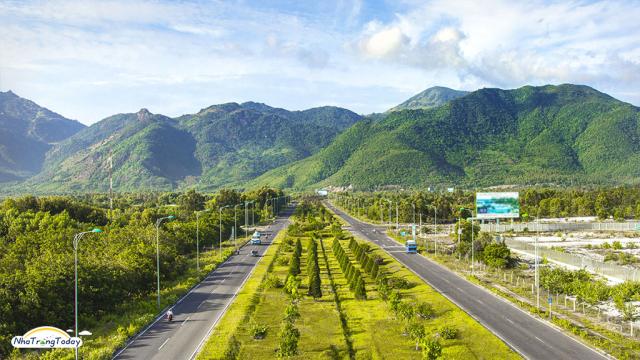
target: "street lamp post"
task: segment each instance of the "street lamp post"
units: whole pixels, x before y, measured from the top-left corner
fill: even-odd
[[[472,249],[472,276],[474,272],[473,270],[474,268],[473,260],[474,258],[474,248],[473,244],[474,238],[473,232],[474,234],[473,223],[474,218],[473,215],[473,210],[463,207],[461,207],[460,210],[461,213],[459,219],[458,224],[458,248],[460,245],[460,236],[462,231],[461,230],[461,225],[460,220],[462,217],[462,212],[466,210],[471,212],[471,217],[467,220],[471,219],[472,243],[471,245]]]
[[[97,228],[92,229],[94,230],[79,233],[75,235],[73,240],[74,254],[74,265],[75,281],[74,300],[75,304],[74,308],[75,328],[75,337],[78,338],[78,257],[77,252],[79,243],[83,236],[90,233],[100,233],[103,231]],[[78,348],[76,345],[75,350],[75,359],[78,360]]]
[[[396,203],[396,235],[399,235],[399,206],[397,200]]]
[[[383,200],[387,201],[389,204],[389,209],[388,216],[389,214],[388,228],[390,228],[392,219],[391,215],[392,207],[393,202],[387,199],[383,198]]]
[[[536,234],[535,243],[534,262],[534,266],[535,272],[534,279],[536,290],[536,306],[538,310],[540,307],[540,295],[539,276],[539,272],[538,249],[538,244],[540,233],[540,228],[539,219],[540,218],[536,217]]]
[[[225,205],[227,206],[223,206],[219,207],[219,241],[220,255],[221,263],[223,258],[222,243],[222,209],[231,207],[229,206],[231,205]]]
[[[157,219],[156,224],[156,239],[157,271],[157,305],[158,311],[160,308],[160,278],[159,257],[159,227],[163,220],[171,220],[175,219],[175,216],[171,215],[170,216],[164,217]]]
[[[200,271],[199,262],[199,217],[200,213],[210,211],[213,209],[205,209],[203,210],[194,212],[196,213],[196,230],[197,250],[197,269],[198,273]]]
[[[412,203],[412,222],[415,226],[416,221],[414,220],[416,220],[415,213],[415,207],[416,209],[415,203]]]
[[[237,207],[239,206],[243,206],[243,204],[238,204],[234,205],[234,229],[233,233],[234,239],[234,246],[237,254],[238,251],[237,242]]]
[[[428,205],[428,206],[433,208],[434,210],[434,254],[437,254],[437,207],[434,205]]]

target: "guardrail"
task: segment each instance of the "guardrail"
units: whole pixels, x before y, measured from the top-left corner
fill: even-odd
[[[569,231],[640,231],[640,222],[599,222],[577,223],[543,223],[530,222],[528,223],[501,224],[489,223],[491,224],[480,224],[481,231],[488,232],[507,232],[509,231],[522,232],[526,230],[533,232],[539,231],[544,232]]]

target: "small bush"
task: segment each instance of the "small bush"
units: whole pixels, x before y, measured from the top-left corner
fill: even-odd
[[[413,306],[405,302],[401,301],[398,305],[396,315],[397,313],[398,318],[402,319],[403,320],[409,320],[413,318],[415,313],[415,310]]]
[[[415,305],[415,314],[419,317],[423,319],[427,319],[433,317],[435,312],[431,304],[425,302],[421,302]]]
[[[415,285],[403,278],[395,277],[391,277],[389,278],[388,279],[387,284],[390,288],[397,289],[409,289],[413,287]]]
[[[274,274],[269,274],[265,280],[265,286],[267,289],[272,288],[280,288],[284,286],[284,285],[280,278]]]
[[[457,338],[458,334],[458,329],[449,326],[445,326],[439,332],[442,338],[446,340],[449,340]]]
[[[276,261],[276,264],[280,266],[288,266],[289,264],[289,258],[285,256],[279,256]]]
[[[423,351],[423,359],[434,360],[442,356],[442,347],[438,340],[436,339],[424,337],[421,342],[421,346]]]
[[[264,324],[259,323],[255,322],[252,318],[250,325],[250,333],[253,339],[264,339],[266,336],[268,328],[268,326]]]

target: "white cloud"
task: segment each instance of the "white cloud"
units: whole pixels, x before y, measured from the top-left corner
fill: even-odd
[[[260,2],[250,6],[243,1],[229,2],[118,0],[0,1],[0,90],[13,90],[67,116],[89,123],[114,113],[149,107],[155,112],[176,115],[218,102],[254,100],[294,109],[326,103],[350,107],[359,112],[381,111],[432,85],[440,85],[471,90],[484,86],[513,87],[531,84],[571,82],[590,85],[640,105],[637,85],[640,79],[640,4],[628,1],[509,1],[505,0],[469,1],[438,0],[394,3],[340,0],[312,3]]]
[[[513,87],[533,83],[584,82],[608,91],[622,91],[636,85],[640,68],[640,21],[640,6],[631,2],[585,2],[581,1],[563,2],[532,1],[520,2],[501,0],[481,1],[451,1],[437,0],[419,4],[406,13],[396,15],[394,20],[385,24],[374,22],[363,28],[358,43],[363,59],[375,58],[428,71],[439,69],[452,69],[461,81],[473,84],[482,83],[492,86]]]
[[[402,32],[400,28],[395,26],[391,26],[380,30],[361,40],[360,46],[362,51],[368,56],[376,58],[395,57],[396,53],[404,47],[408,39]]]

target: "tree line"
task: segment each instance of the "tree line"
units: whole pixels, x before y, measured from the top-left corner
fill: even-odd
[[[86,235],[78,245],[78,293],[80,322],[86,324],[99,324],[103,316],[116,310],[122,304],[142,298],[155,290],[156,264],[156,220],[171,214],[177,219],[159,225],[159,243],[161,284],[178,278],[186,272],[189,258],[196,254],[196,228],[199,228],[200,249],[217,247],[221,240],[229,239],[234,223],[234,208],[225,208],[220,215],[218,207],[254,201],[255,207],[254,219],[257,223],[273,212],[272,205],[281,206],[285,203],[266,200],[284,195],[281,191],[264,187],[254,191],[241,193],[234,190],[223,190],[215,194],[204,195],[196,192],[151,194],[119,194],[111,211],[104,194],[72,196],[22,197],[5,199],[0,205],[0,245],[3,250],[0,254],[0,357],[6,357],[12,349],[10,343],[11,337],[25,333],[29,329],[43,325],[54,325],[64,329],[73,328],[74,288],[74,251],[72,243],[75,234],[98,227],[103,233]],[[244,225],[244,213],[237,212],[237,225]],[[216,210],[202,212],[196,225],[196,212],[207,208]]]
[[[397,215],[399,223],[419,223],[422,214],[423,224],[432,224],[435,216],[438,223],[452,223],[461,218],[469,218],[475,210],[475,192],[457,190],[450,193],[423,191],[404,192],[396,191],[361,192],[345,192],[332,195],[332,199],[342,207],[348,209],[351,213],[375,222],[388,222],[395,223]],[[520,205],[520,214],[527,214],[521,220],[526,221],[534,217],[550,217],[595,216],[601,219],[612,218],[616,220],[633,219],[640,219],[640,188],[629,186],[619,187],[587,188],[538,188],[534,187],[514,190],[519,191]]]

